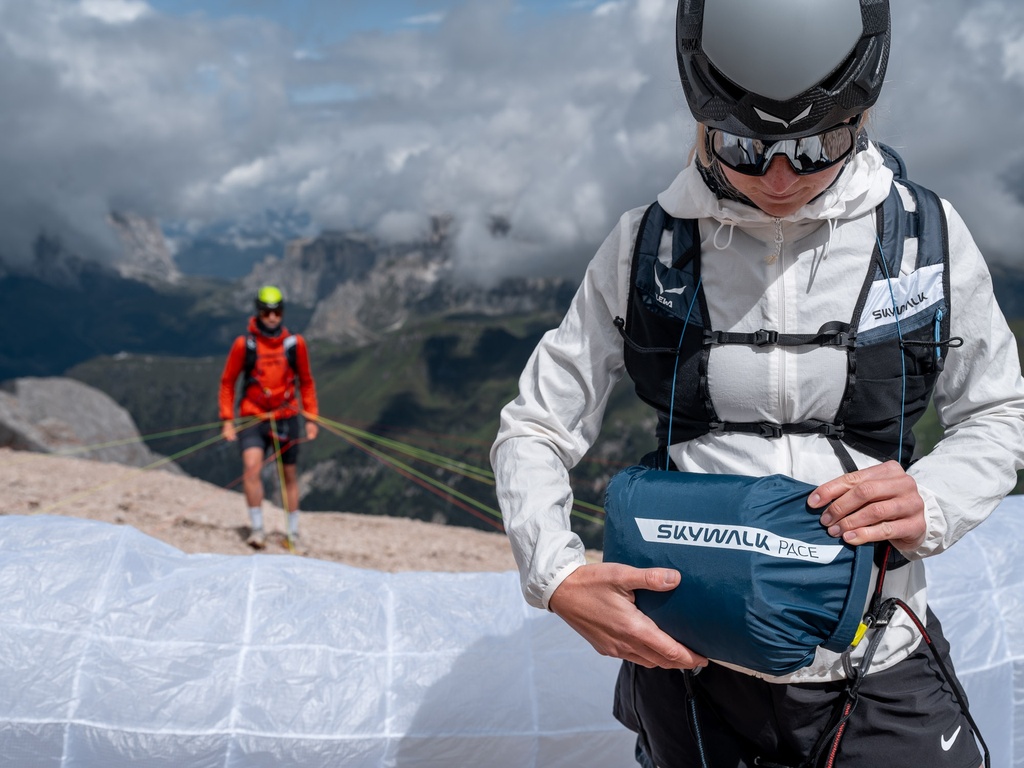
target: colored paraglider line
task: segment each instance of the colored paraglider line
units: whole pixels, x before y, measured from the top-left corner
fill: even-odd
[[[287,514],[291,511],[288,506],[286,490],[283,457],[283,452],[286,448],[282,448],[280,437],[277,431],[277,419],[271,414],[270,421],[271,433],[274,449],[275,460],[279,484],[279,488],[281,496],[282,508]]]
[[[138,443],[143,443],[163,438],[183,435],[221,427],[224,422],[218,421],[213,423],[180,428],[161,432],[80,446],[73,448],[60,448],[49,455],[61,457],[73,457],[78,454],[85,453],[96,450]],[[259,417],[252,416],[235,420],[236,429],[241,430],[249,427],[259,421]],[[13,459],[14,462],[27,461],[29,456]],[[26,453],[36,453],[34,450]]]
[[[408,457],[422,461],[442,469],[446,469],[467,478],[493,487],[495,484],[493,472],[469,465],[431,452],[413,445],[389,438],[384,438],[374,434],[328,418],[303,412],[306,418],[319,422],[330,431],[343,438],[347,435],[355,440],[370,442],[387,447]],[[602,516],[604,512],[602,507],[585,502],[574,500],[572,515],[595,524],[603,525],[603,519],[583,511],[588,510]],[[462,496],[471,503],[500,519],[500,512],[467,497]],[[458,493],[448,485],[437,484],[447,489],[446,493]],[[424,476],[425,481],[433,484],[438,482]]]
[[[574,506],[580,507],[582,509],[586,509],[601,515],[605,515],[605,511],[602,506],[587,502],[574,499]]]
[[[364,452],[391,467],[404,476],[415,481],[419,484],[435,493],[441,490],[444,498],[471,513],[479,517],[473,510],[459,503],[460,498],[465,503],[470,504],[495,518],[500,519],[500,512],[456,490],[445,484],[435,480],[405,464],[376,450],[357,438],[335,429],[329,425],[324,425],[327,430],[332,432]],[[495,524],[492,520],[485,518],[480,518],[491,524]]]
[[[361,422],[356,419],[350,419],[344,424],[336,422],[336,426],[352,429],[356,429],[360,427],[365,430],[372,427],[379,432],[395,431],[405,435],[422,435],[432,442],[444,444],[457,443],[476,445],[482,447],[484,455],[488,453],[493,440],[485,440],[467,435],[459,435],[446,432],[434,432],[378,422]],[[629,462],[619,461],[586,455],[579,463],[584,464],[595,464],[624,469],[629,466]],[[322,414],[318,419],[326,419]],[[387,439],[382,437],[374,436],[380,439]],[[309,418],[314,418],[302,413]]]
[[[390,448],[411,458],[415,458],[443,469],[449,470],[468,478],[494,486],[493,472],[431,452],[411,444],[388,438],[381,437],[372,433],[338,422],[328,419],[322,416],[314,417],[304,412],[306,418],[316,418],[320,423],[327,424],[360,439]]]
[[[283,448],[277,429],[277,420],[272,413],[270,419],[271,433],[273,442],[281,502],[281,506],[287,517],[291,512],[288,496],[283,459],[283,452],[289,448],[295,441],[288,441]],[[291,554],[297,554],[291,535],[287,534],[285,538],[285,548]],[[286,521],[286,530],[288,525]]]
[[[323,427],[355,447],[386,465],[403,476],[481,520],[503,531],[500,521],[500,512],[477,501],[445,484],[435,480],[402,462],[386,455],[354,436],[321,420]],[[498,522],[481,514],[477,509],[496,518]]]

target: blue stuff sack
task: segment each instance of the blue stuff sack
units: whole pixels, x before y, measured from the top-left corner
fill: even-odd
[[[819,521],[820,514],[805,503],[815,487],[782,475],[755,477],[667,471],[635,465],[613,476],[606,490],[604,560],[642,568],[661,567],[679,570],[682,582],[671,592],[636,591],[636,606],[674,639],[704,656],[774,676],[786,675],[812,663],[817,646],[839,653],[847,648],[855,637],[871,587],[872,545],[853,547],[829,535]]]

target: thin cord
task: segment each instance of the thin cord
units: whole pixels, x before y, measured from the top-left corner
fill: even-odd
[[[679,361],[685,334],[688,325],[689,319],[702,283],[702,276],[698,281],[694,291],[685,317],[676,352],[672,382],[665,461],[665,470],[668,471],[670,464],[670,457],[669,450],[672,443],[671,439],[674,416],[674,408]]]

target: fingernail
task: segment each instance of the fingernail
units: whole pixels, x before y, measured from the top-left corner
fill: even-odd
[[[844,534],[843,539],[848,543],[856,543],[858,537],[856,531],[851,531]]]
[[[821,500],[820,496],[817,492],[813,492],[809,497],[808,502],[810,506],[815,507],[819,506]]]
[[[840,535],[841,531],[840,527],[837,525],[828,528],[828,534],[834,537],[838,537]]]
[[[824,513],[820,519],[821,524],[826,527],[830,525],[833,521],[833,517],[828,513]]]

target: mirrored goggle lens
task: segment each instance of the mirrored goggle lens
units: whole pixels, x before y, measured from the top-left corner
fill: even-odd
[[[263,316],[277,315],[279,316],[283,314],[283,309],[280,307],[261,307],[259,310],[259,314]]]
[[[797,139],[768,142],[759,139],[739,136],[717,130],[711,130],[711,148],[714,155],[729,168],[746,175],[759,176],[765,174],[773,158],[781,154],[787,159],[795,172],[802,175],[818,172],[839,162],[849,155],[854,146],[856,126],[845,124],[814,135]]]

